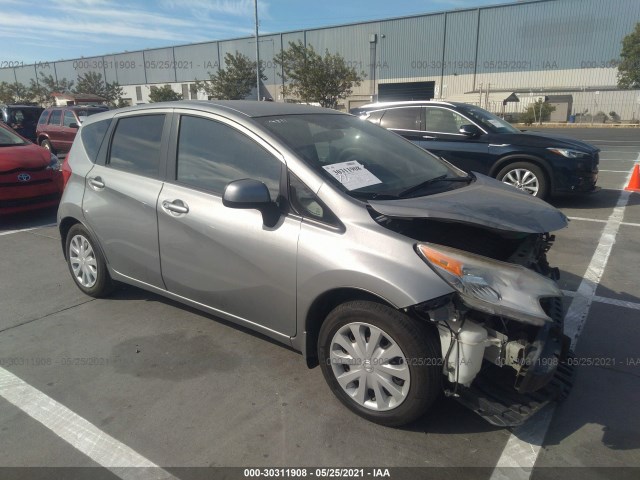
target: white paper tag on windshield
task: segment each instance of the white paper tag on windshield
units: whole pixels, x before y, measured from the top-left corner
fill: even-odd
[[[350,161],[324,166],[322,167],[350,191],[376,184],[382,183],[383,182],[370,172],[362,165],[357,161]]]

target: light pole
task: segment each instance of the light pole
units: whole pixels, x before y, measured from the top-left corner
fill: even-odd
[[[256,47],[256,86],[257,98],[260,102],[260,69],[259,46],[259,36],[258,9],[258,5],[257,0],[254,0],[255,18],[255,25]]]

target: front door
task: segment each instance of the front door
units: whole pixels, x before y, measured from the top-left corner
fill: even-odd
[[[214,309],[232,319],[257,324],[270,330],[290,336],[295,335],[296,281],[296,258],[301,219],[283,216],[275,227],[265,227],[260,211],[233,209],[223,206],[222,197],[225,186],[232,181],[245,178],[253,178],[266,184],[273,200],[280,201],[280,184],[285,164],[278,154],[253,134],[218,117],[185,115],[179,117],[175,163],[160,196],[157,209],[162,270],[162,275],[167,288],[171,292]]]

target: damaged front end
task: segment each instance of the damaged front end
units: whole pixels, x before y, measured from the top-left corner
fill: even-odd
[[[379,224],[416,240],[415,249],[424,262],[456,291],[452,294],[411,307],[411,313],[418,318],[435,324],[440,337],[446,393],[473,410],[495,426],[518,426],[549,402],[564,398],[570,391],[574,370],[567,364],[570,342],[563,332],[562,294],[556,283],[559,277],[559,270],[549,267],[545,255],[555,238],[547,233],[517,232],[430,218],[397,218],[372,212],[372,216]]]

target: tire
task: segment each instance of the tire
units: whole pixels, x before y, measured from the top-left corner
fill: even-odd
[[[110,276],[103,257],[97,245],[85,227],[80,224],[76,224],[69,229],[65,242],[65,249],[69,270],[78,288],[88,295],[94,297],[99,298],[107,296],[114,290],[114,284]]]
[[[439,340],[425,325],[385,305],[366,301],[353,301],[338,306],[327,316],[319,331],[318,348],[321,369],[329,387],[341,402],[352,411],[372,422],[387,426],[401,426],[413,422],[426,412],[441,392],[442,368]],[[355,339],[357,334],[364,347],[364,356]],[[364,380],[366,388],[360,386]]]
[[[538,166],[529,162],[516,162],[506,166],[498,172],[496,178],[502,182],[513,186],[536,197],[543,199],[547,198],[549,191],[549,182],[543,170]]]
[[[55,154],[55,153],[51,144],[49,140],[45,139],[41,141],[40,146],[50,151],[50,152]]]

